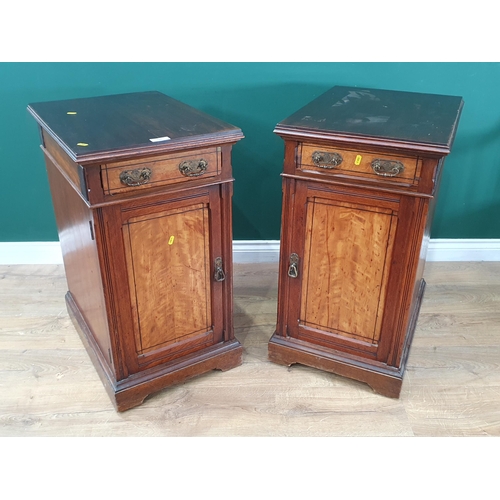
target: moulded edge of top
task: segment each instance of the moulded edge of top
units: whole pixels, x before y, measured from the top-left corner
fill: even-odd
[[[201,147],[218,145],[230,143],[235,143],[244,138],[242,131],[237,127],[219,132],[179,138],[167,140],[163,142],[155,142],[150,144],[134,145],[134,146],[89,152],[90,153],[76,153],[68,147],[38,114],[28,105],[28,110],[43,129],[52,137],[74,162],[82,165],[86,165],[115,160],[119,160],[153,154],[159,154]]]
[[[314,129],[303,127],[284,125],[281,122],[277,124],[273,132],[283,138],[293,138],[311,140],[335,141],[347,145],[361,144],[366,146],[381,147],[392,149],[426,153],[432,155],[446,156],[450,153],[456,134],[460,118],[464,103],[463,98],[457,111],[457,115],[452,127],[448,143],[445,144],[429,143],[421,141],[412,141],[401,139],[386,137],[369,136],[360,134],[352,134],[343,132]]]

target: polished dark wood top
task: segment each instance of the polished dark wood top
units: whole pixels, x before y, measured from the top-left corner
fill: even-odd
[[[229,142],[235,142],[244,136],[240,129],[156,91],[152,91],[36,103],[28,105],[29,111],[43,128],[48,131],[75,161],[85,163],[130,155],[132,153],[150,153]]]
[[[281,135],[305,135],[310,137],[355,140],[362,138],[375,144],[393,144],[404,143],[413,147],[438,151],[448,153],[452,144],[463,104],[462,97],[442,95],[337,86],[326,92],[281,122],[276,127],[275,132]]]

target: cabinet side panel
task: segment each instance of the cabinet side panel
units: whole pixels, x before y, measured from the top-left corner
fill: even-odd
[[[94,236],[95,232],[93,214],[79,195],[71,186],[50,160],[46,158],[47,171],[52,195],[55,214],[63,257],[68,287],[75,302],[93,335],[105,359],[112,363],[110,356],[110,341],[107,317],[96,242]]]
[[[41,132],[43,141],[45,147],[44,152],[52,156],[57,163],[60,169],[64,174],[69,182],[81,193],[83,197],[87,199],[86,185],[84,180],[82,167],[72,161],[56,142],[43,128]]]
[[[421,258],[422,243],[427,217],[429,202],[429,198],[402,197],[399,218],[398,230],[395,239],[395,249],[392,261],[391,272],[387,293],[388,299],[385,310],[378,359],[386,362],[391,366],[401,368],[403,345],[411,341],[409,328],[411,317],[421,298],[421,284],[417,274],[424,269],[418,264],[423,262]]]
[[[233,267],[232,244],[232,207],[233,185],[232,183],[225,183],[220,186],[221,206],[221,214],[220,218],[221,222],[221,255],[223,259],[223,264],[225,272],[225,278],[223,282],[217,284],[222,285],[222,303],[225,304],[223,322],[223,337],[221,340],[228,341],[234,339],[233,310]],[[210,247],[217,251],[216,242],[212,241]],[[212,306],[217,309],[222,309],[221,304],[216,303]]]
[[[430,179],[429,183],[434,192],[433,196],[429,201],[427,220],[424,232],[422,239],[422,243],[420,251],[419,262],[416,277],[414,295],[417,296],[420,285],[420,282],[423,278],[428,248],[430,239],[430,235],[440,184],[444,163],[444,159],[442,159],[438,162],[435,160],[424,159],[424,164],[426,176],[425,177]]]

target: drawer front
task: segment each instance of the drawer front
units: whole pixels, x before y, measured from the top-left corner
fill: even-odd
[[[302,144],[299,154],[298,169],[305,171],[312,171],[331,176],[344,175],[382,181],[383,182],[404,184],[413,186],[418,184],[421,166],[421,161],[416,157],[402,157],[384,153],[368,152],[328,147],[322,145]]]
[[[220,148],[212,148],[195,151],[172,153],[167,156],[163,156],[137,160],[112,163],[101,166],[101,173],[104,193],[110,195],[161,186],[173,183],[184,182],[200,178],[208,178],[216,176],[220,173]]]

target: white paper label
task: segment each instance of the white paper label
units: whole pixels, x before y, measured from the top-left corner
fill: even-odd
[[[148,139],[152,142],[159,142],[164,141],[172,139],[171,138],[167,136],[163,136],[165,137],[154,138]]]

